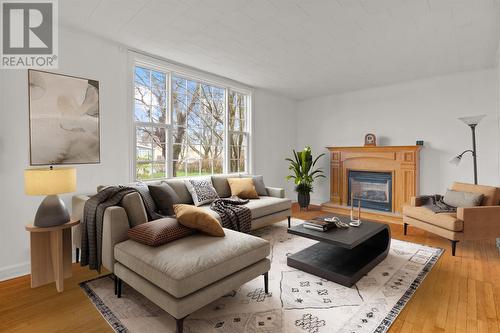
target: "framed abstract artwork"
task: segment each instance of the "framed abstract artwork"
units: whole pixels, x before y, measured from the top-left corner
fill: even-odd
[[[100,163],[99,81],[35,70],[28,70],[29,94],[30,151],[30,165],[83,164],[93,164]]]

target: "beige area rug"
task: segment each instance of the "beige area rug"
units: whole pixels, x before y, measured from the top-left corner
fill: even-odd
[[[288,234],[286,221],[255,231],[254,235],[270,240],[272,247],[271,258],[272,264],[269,276],[269,294],[264,294],[262,277],[256,278],[235,291],[206,306],[185,319],[185,332],[194,333],[220,333],[249,332],[270,333],[285,332],[316,333],[349,332],[386,332],[397,316],[441,256],[444,250],[393,239],[388,257],[352,287],[348,288],[287,266],[286,261],[287,255],[297,252],[317,242]],[[157,333],[174,332],[175,323],[172,317],[130,287],[124,284],[122,298],[118,299],[114,294],[114,287],[112,277],[108,276],[81,283],[83,289],[104,317],[116,332],[149,333]],[[296,224],[301,222],[296,219],[291,223]]]

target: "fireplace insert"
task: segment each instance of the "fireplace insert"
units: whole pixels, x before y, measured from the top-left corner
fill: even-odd
[[[355,171],[350,169],[348,176],[348,205],[351,205],[351,197],[353,194],[353,203],[354,207],[358,207],[358,201],[361,201],[361,207],[376,210],[390,212],[392,211],[392,172]]]

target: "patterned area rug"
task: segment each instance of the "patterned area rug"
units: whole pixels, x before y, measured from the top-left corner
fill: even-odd
[[[291,332],[309,333],[354,332],[360,333],[371,332],[386,332],[395,319],[442,254],[444,250],[393,239],[388,257],[352,287],[348,288],[289,267],[285,264],[287,255],[297,252],[317,242],[287,233],[287,225],[284,221],[256,231],[254,234],[270,241],[272,245],[271,261],[272,265],[269,277],[270,294],[264,294],[262,276],[251,281],[235,291],[206,306],[188,317],[185,321],[185,332],[194,333],[227,333],[242,332],[249,333],[260,332],[264,333]],[[143,296],[124,284],[122,299],[115,298],[112,278],[108,276],[81,283],[82,288],[116,332],[137,332],[141,333],[174,332],[174,319]],[[291,223],[296,224],[301,222],[296,219]]]

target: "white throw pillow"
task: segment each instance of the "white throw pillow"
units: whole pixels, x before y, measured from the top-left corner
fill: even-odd
[[[185,180],[186,186],[194,202],[195,206],[198,206],[210,203],[219,198],[219,197],[213,185],[210,177],[202,177],[204,178],[189,179]]]

